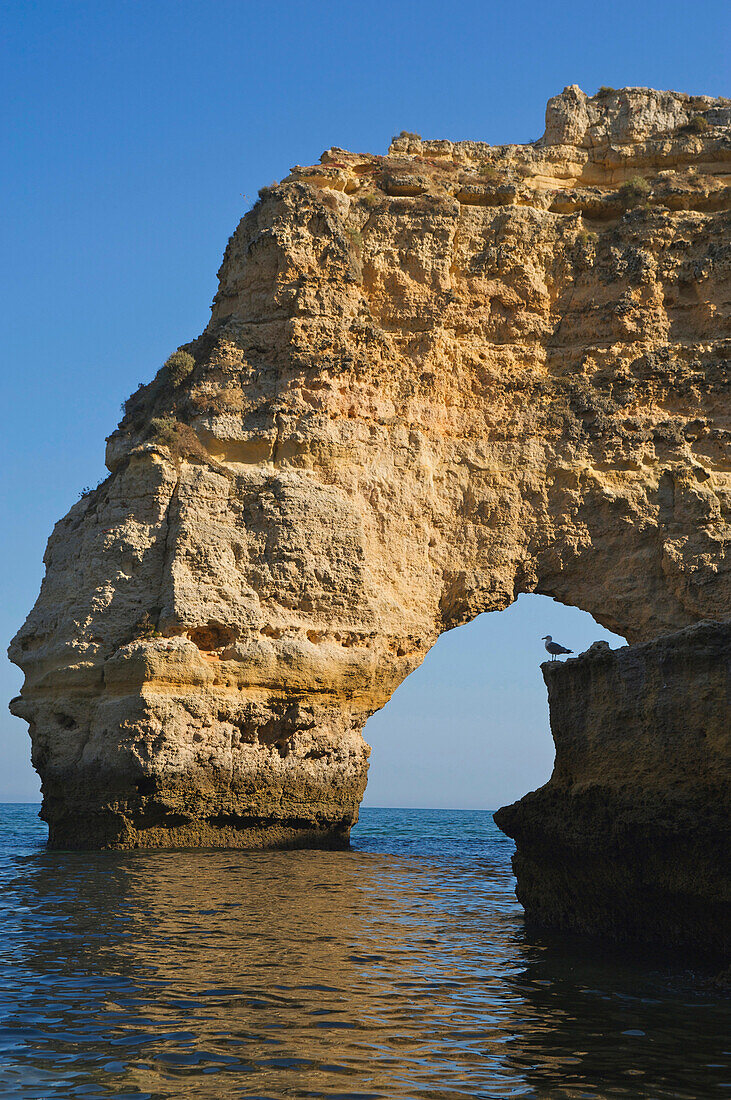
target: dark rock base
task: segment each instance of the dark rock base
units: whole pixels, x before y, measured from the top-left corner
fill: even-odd
[[[622,944],[645,944],[662,952],[672,952],[679,961],[706,960],[712,965],[723,964],[731,951],[727,872],[720,866],[720,857],[728,838],[702,830],[685,838],[667,834],[660,820],[655,829],[635,817],[637,828],[630,831],[628,808],[612,803],[611,792],[595,790],[580,807],[577,799],[556,797],[540,791],[494,814],[497,825],[518,843],[513,865],[517,881],[516,893],[529,923],[542,929],[566,932]],[[587,829],[581,840],[576,835],[568,841],[569,823],[585,823],[593,808],[604,824],[611,817],[624,837],[597,843],[596,830]],[[687,807],[664,804],[663,814],[678,821],[686,817]]]
[[[356,821],[366,775],[351,787],[335,781],[331,790],[313,787],[306,783],[265,786],[260,778],[243,775],[224,779],[202,772],[192,774],[134,778],[106,773],[98,777],[71,775],[45,777],[43,785],[44,798],[40,816],[49,826],[48,848],[68,850],[194,848],[277,849],[298,848],[347,849],[351,827]]]
[[[731,882],[729,850],[731,811],[731,623],[704,623],[653,642],[612,651],[600,643],[576,660],[542,666],[548,689],[557,763],[546,786],[494,814],[497,825],[517,842],[514,860],[518,897],[530,922],[543,928],[669,950],[680,960],[704,959],[715,966],[728,962],[731,945]]]
[[[283,821],[275,823],[243,818],[227,823],[211,821],[196,821],[137,827],[133,814],[127,819],[112,811],[87,816],[79,815],[68,821],[53,820],[49,824],[48,848],[57,850],[148,849],[224,848],[231,849],[288,849],[301,848],[324,849],[348,849],[351,824],[318,828],[306,823]]]

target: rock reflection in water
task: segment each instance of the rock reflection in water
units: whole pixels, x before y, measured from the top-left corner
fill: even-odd
[[[527,938],[512,890],[508,844],[484,814],[365,811],[354,852],[177,852],[76,854],[46,853],[21,838],[4,860],[2,1004],[0,1095],[19,1097],[329,1097],[694,1097],[721,1094],[724,1026],[729,1022],[718,997],[697,992],[684,977],[613,961],[587,962],[572,948]]]

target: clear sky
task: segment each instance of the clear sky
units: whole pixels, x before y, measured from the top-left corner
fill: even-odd
[[[282,178],[294,163],[313,163],[328,146],[383,153],[392,135],[405,128],[435,138],[530,142],[542,133],[545,100],[572,82],[591,94],[600,85],[647,85],[696,93],[728,94],[728,3],[646,2],[510,4],[463,0],[458,4],[371,0],[368,4],[282,0],[2,0],[0,50],[2,201],[3,417],[0,494],[2,513],[0,632],[7,642],[37,597],[46,536],[82,491],[104,476],[104,438],[116,425],[121,401],[143,380],[149,380],[170,351],[204,329],[225,242],[261,186]],[[578,650],[604,633],[583,614],[534,597],[446,635],[366,730],[373,747],[369,804],[487,806],[510,800],[547,778],[551,761],[545,694],[539,671],[540,635],[550,632]],[[29,764],[26,725],[8,715],[4,702],[18,692],[22,675],[5,660],[0,671],[0,800],[35,800],[39,788]]]

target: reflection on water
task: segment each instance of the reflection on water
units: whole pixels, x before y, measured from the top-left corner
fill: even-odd
[[[364,810],[351,852],[46,853],[35,807],[0,807],[1,825],[0,1097],[337,1098],[575,1097],[690,1098],[724,1096],[729,1083],[728,1014],[720,997],[691,976],[609,958],[591,962],[569,945],[544,944],[524,931],[509,866],[512,844],[495,829],[489,814],[464,811]]]

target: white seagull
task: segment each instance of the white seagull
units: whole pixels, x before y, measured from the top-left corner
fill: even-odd
[[[573,651],[553,641],[551,635],[548,635],[540,640],[544,640],[546,650],[551,656],[551,661],[554,661],[559,654],[571,654]]]

